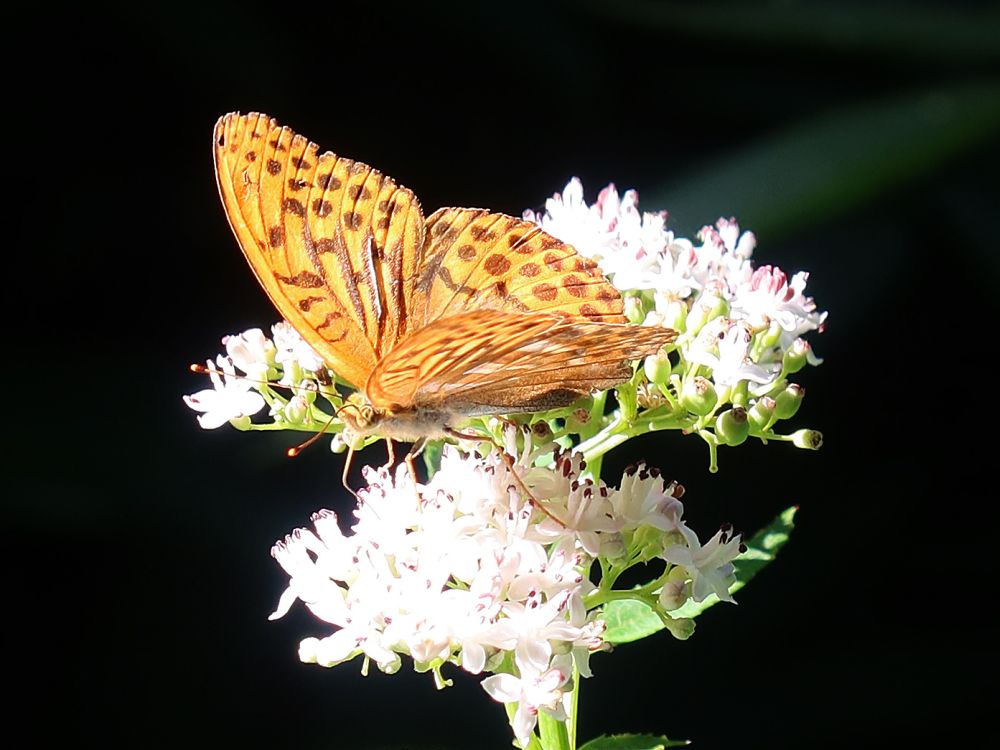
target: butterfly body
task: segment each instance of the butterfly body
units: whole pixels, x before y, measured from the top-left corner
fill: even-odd
[[[654,353],[677,335],[669,329],[626,325],[621,297],[593,262],[530,222],[481,209],[442,208],[425,219],[414,194],[367,165],[329,153],[263,114],[232,114],[219,118],[214,138],[216,172],[221,197],[234,233],[256,276],[280,312],[340,377],[360,389],[341,412],[349,432],[407,440],[441,436],[470,417],[546,410],[566,405],[593,390],[609,388],[631,377],[630,361]]]
[[[365,437],[372,434],[405,442],[414,442],[422,438],[447,438],[446,428],[453,427],[456,415],[446,410],[434,407],[417,406],[401,407],[397,410],[377,409],[357,394],[351,394],[345,402],[345,407],[340,410],[340,416],[345,425],[343,436],[346,443],[351,444],[355,437]]]

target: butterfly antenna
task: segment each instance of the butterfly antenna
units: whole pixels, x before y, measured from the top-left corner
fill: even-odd
[[[301,452],[315,443],[324,435],[337,417],[336,413],[328,419],[320,430],[301,443],[288,449],[286,453],[291,458],[297,457]]]
[[[275,388],[281,388],[293,391],[310,391],[307,387],[290,385],[274,381],[264,380],[252,378],[246,375],[235,373],[228,373],[222,370],[216,368],[208,367],[193,362],[188,368],[193,373],[210,375],[213,374],[229,378],[243,380],[258,385],[266,385]]]

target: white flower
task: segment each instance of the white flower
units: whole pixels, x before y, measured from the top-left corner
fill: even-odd
[[[196,418],[203,429],[214,429],[231,420],[252,416],[264,408],[265,402],[261,395],[251,391],[254,385],[253,381],[236,376],[232,361],[220,355],[216,359],[218,368],[214,367],[211,361],[207,361],[208,370],[214,389],[207,389],[183,397],[186,404],[195,411],[204,412]]]
[[[672,239],[672,234],[664,231],[665,212],[640,214],[638,210],[638,196],[634,190],[627,191],[621,199],[613,183],[599,193],[596,203],[588,207],[583,197],[583,188],[579,178],[572,178],[561,195],[557,193],[546,202],[546,212],[540,216],[531,211],[524,212],[524,218],[537,223],[548,233],[572,245],[583,255],[596,261],[615,286],[621,290],[649,288],[655,285],[658,258]]]
[[[527,666],[538,671],[544,670],[548,665],[553,652],[551,641],[573,642],[581,636],[580,629],[571,625],[568,621],[568,614],[566,610],[572,595],[571,591],[563,593],[544,602],[540,596],[533,596],[523,603],[515,602],[506,602],[503,607],[503,612],[516,640],[515,655],[519,667],[523,669]]]
[[[747,324],[735,322],[722,318],[716,318],[705,325],[695,342],[684,353],[689,361],[709,367],[712,371],[712,379],[717,386],[733,386],[744,380],[759,384],[768,384],[774,381],[780,371],[780,366],[763,367],[753,362],[749,356],[749,349],[754,337]]]
[[[223,337],[222,341],[229,357],[235,365],[252,378],[264,380],[270,362],[274,362],[275,348],[274,343],[264,335],[260,328],[254,328],[237,335],[230,335]]]
[[[532,560],[531,564],[519,566],[514,577],[510,580],[507,591],[507,597],[512,601],[524,601],[540,593],[550,599],[568,590],[585,595],[593,589],[593,585],[582,572],[589,562],[584,554],[576,548],[574,536],[566,535],[553,545],[547,560],[540,561]]]
[[[526,746],[537,723],[538,710],[544,710],[558,720],[563,720],[567,717],[563,700],[567,692],[565,688],[572,675],[572,658],[568,655],[553,658],[550,668],[540,672],[522,670],[521,677],[510,674],[498,674],[485,679],[481,685],[493,699],[504,704],[517,703],[517,709],[510,722],[519,743]]]
[[[602,220],[598,212],[589,208],[584,199],[582,182],[574,176],[566,186],[562,194],[557,193],[546,201],[544,214],[540,216],[529,210],[524,212],[524,219],[537,223],[548,233],[574,246],[583,255],[598,261],[614,246],[615,232],[608,225],[612,220],[612,216]]]
[[[564,480],[557,484],[569,486],[547,487],[548,494],[542,493],[541,498],[556,496],[566,498],[565,505],[554,503],[548,506],[556,518],[550,516],[540,522],[535,530],[547,540],[569,536],[575,538],[586,553],[595,559],[600,552],[602,541],[619,530],[621,525],[612,513],[612,506],[608,498],[608,489],[602,484],[595,486],[592,480],[579,478],[584,467],[582,454],[561,457],[555,464],[555,472],[545,472],[550,476]],[[530,484],[533,489],[540,485]]]
[[[776,321],[782,329],[781,348],[787,348],[796,338],[809,331],[820,329],[828,313],[816,312],[816,303],[804,293],[809,274],[805,272],[795,273],[790,283],[785,273],[776,267],[766,265],[753,270],[746,268],[738,281],[732,303],[733,316],[743,317],[757,324],[764,324],[768,321]]]
[[[546,549],[535,526],[544,515],[519,496],[507,465],[495,453],[485,458],[464,457],[447,447],[439,471],[427,486],[414,485],[403,465],[393,475],[386,469],[364,469],[368,486],[358,492],[361,499],[351,536],[342,535],[331,513],[315,514],[316,533],[299,529],[274,546],[274,555],[292,579],[273,617],[280,617],[299,598],[321,619],[341,629],[329,637],[303,641],[302,657],[320,664],[336,664],[364,652],[383,668],[396,669],[399,661],[388,653],[409,654],[418,665],[452,661],[473,673],[481,672],[496,653],[506,649],[539,671],[547,666],[556,644],[568,651],[582,638],[580,628],[569,624],[570,610],[582,607],[582,596],[594,588],[579,568],[585,557],[574,532],[567,531]],[[553,502],[569,507],[565,493]],[[527,449],[521,459],[529,460],[533,454]],[[563,478],[548,485],[558,488]]]
[[[675,564],[670,581],[679,580],[677,596],[689,590],[726,592],[723,586],[732,571],[729,542],[715,538],[703,547],[682,521],[681,487],[645,467],[627,472],[620,491],[579,479],[586,465],[579,454],[558,453],[550,469],[533,465],[549,446],[535,446],[529,434],[507,431],[504,442],[517,461],[507,462],[495,451],[482,458],[445,446],[439,470],[426,485],[414,484],[404,465],[395,470],[366,468],[353,528],[343,534],[333,514],[325,510],[312,516],[315,531],[299,528],[274,546],[273,555],[290,577],[272,619],[283,616],[298,599],[333,631],[300,641],[300,659],[328,667],[364,655],[385,672],[397,671],[405,654],[419,671],[431,670],[441,684],[440,666],[450,662],[473,674],[511,668],[516,674],[496,674],[483,680],[484,689],[498,701],[519,703],[512,722],[518,741],[525,744],[535,727],[539,709],[564,720],[568,684],[574,663],[582,677],[590,676],[590,655],[609,648],[600,609],[588,612],[585,597],[598,589],[587,575],[595,558],[613,542],[624,548],[622,528],[643,530],[641,545],[629,554],[655,546],[643,559],[650,560],[675,538],[686,543],[669,547],[662,556]],[[564,515],[568,526],[560,526],[525,497],[517,478],[531,489],[532,495]],[[524,446],[518,450],[514,437],[524,435]]]
[[[699,257],[692,243],[684,238],[675,238],[673,232],[665,231],[666,245],[658,258],[658,271],[648,288],[653,288],[658,292],[656,300],[659,309],[661,298],[664,302],[687,298],[703,287],[704,282],[699,273]]]
[[[734,567],[731,562],[741,553],[742,542],[739,534],[729,538],[729,529],[722,529],[706,544],[702,547],[695,533],[685,526],[680,529],[688,543],[669,546],[661,555],[666,561],[684,567],[691,578],[692,598],[698,602],[703,601],[709,594],[714,593],[723,601],[734,602],[728,588],[735,582]]]
[[[631,530],[644,526],[649,526],[665,532],[678,530],[682,523],[683,505],[678,498],[683,495],[683,487],[675,482],[666,483],[659,470],[641,465],[627,467],[623,476],[620,489],[612,493],[612,501],[615,517],[621,520],[624,529]]]
[[[298,363],[301,368],[313,372],[318,372],[325,368],[324,361],[287,321],[281,321],[272,326],[272,332],[276,349],[275,360],[283,364],[293,360]]]

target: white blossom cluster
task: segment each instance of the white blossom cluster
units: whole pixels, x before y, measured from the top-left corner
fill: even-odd
[[[539,710],[565,720],[574,666],[582,677],[590,676],[589,655],[606,647],[599,605],[608,590],[587,576],[596,557],[619,572],[637,561],[658,557],[667,562],[657,600],[664,611],[674,610],[690,598],[700,601],[712,593],[730,602],[729,588],[735,580],[732,559],[741,551],[740,537],[721,530],[704,546],[682,520],[681,488],[646,467],[631,467],[617,490],[581,477],[585,465],[581,455],[558,452],[551,468],[535,467],[536,458],[554,447],[550,444],[533,450],[529,433],[516,461],[504,461],[497,450],[482,458],[445,446],[440,469],[426,485],[414,484],[403,465],[395,473],[367,468],[351,533],[343,533],[333,512],[321,510],[312,517],[313,529],[298,529],[274,546],[272,553],[291,579],[272,619],[283,616],[298,599],[316,616],[336,629],[331,634],[303,639],[299,653],[301,660],[330,667],[362,655],[387,673],[400,669],[402,654],[411,657],[417,670],[432,670],[441,686],[440,666],[451,662],[474,674],[493,672],[481,684],[498,702],[518,704],[510,724],[523,747],[535,728]],[[507,454],[517,454],[514,430],[507,430]],[[541,511],[523,489],[546,508]]]
[[[310,408],[319,389],[318,375],[328,373],[323,361],[291,325],[284,320],[272,326],[273,339],[266,336],[261,329],[256,328],[221,338],[227,353],[205,362],[213,387],[183,397],[189,408],[202,413],[196,418],[203,429],[214,429],[228,422],[243,428],[250,427],[250,418],[270,404],[269,415],[276,423],[299,424],[311,418]],[[337,393],[331,389],[327,393],[336,400]]]
[[[637,192],[630,190],[620,197],[614,185],[605,186],[592,206],[586,203],[581,182],[573,177],[562,192],[547,200],[543,214],[525,210],[524,216],[558,238],[570,243],[582,254],[596,261],[617,288],[626,294],[628,316],[635,322],[672,327],[680,332],[676,347],[684,361],[708,368],[715,387],[731,387],[746,381],[752,394],[765,395],[781,375],[789,351],[803,363],[819,364],[802,336],[812,330],[822,330],[826,316],[804,292],[809,273],[799,271],[790,278],[779,268],[767,265],[754,268],[751,257],[757,243],[754,234],[742,231],[734,219],[720,218],[715,225],[702,227],[694,242],[666,229],[666,212],[639,212]]]

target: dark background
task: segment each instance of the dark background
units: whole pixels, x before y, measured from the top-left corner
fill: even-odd
[[[100,5],[77,11],[7,12],[7,200],[8,410],[4,512],[8,713],[40,743],[54,738],[132,746],[440,748],[507,748],[509,735],[502,709],[456,668],[454,688],[438,694],[427,675],[359,676],[357,662],[329,670],[297,663],[297,640],[322,630],[300,607],[279,623],[266,622],[287,579],[267,553],[271,544],[319,507],[350,511],[339,480],[342,459],[316,448],[294,462],[283,456],[294,435],[201,431],[180,397],[206,385],[185,367],[217,352],[221,335],[272,323],[276,315],[249,272],[225,221],[212,174],[210,134],[217,116],[231,110],[264,110],[338,153],[367,161],[414,189],[425,207],[472,204],[518,214],[580,175],[591,201],[606,182],[638,189],[645,210],[670,209],[672,227],[688,236],[723,214],[758,233],[757,262],[812,271],[809,291],[830,315],[827,332],[811,339],[824,364],[800,374],[809,394],[794,425],[823,429],[827,444],[816,454],[777,444],[722,451],[720,474],[709,475],[704,445],[676,434],[646,435],[607,460],[606,478],[616,483],[623,464],[642,455],[686,484],[688,516],[704,535],[726,519],[751,532],[789,504],[801,504],[797,531],[779,560],[738,596],[739,607],[714,607],[687,643],[661,635],[596,658],[582,697],[580,738],[616,731],[661,732],[711,748],[947,746],[984,730],[996,701],[996,626],[984,611],[996,594],[996,320],[1000,34],[995,7],[944,3],[680,3],[470,3],[390,5],[298,4],[136,7]]]

